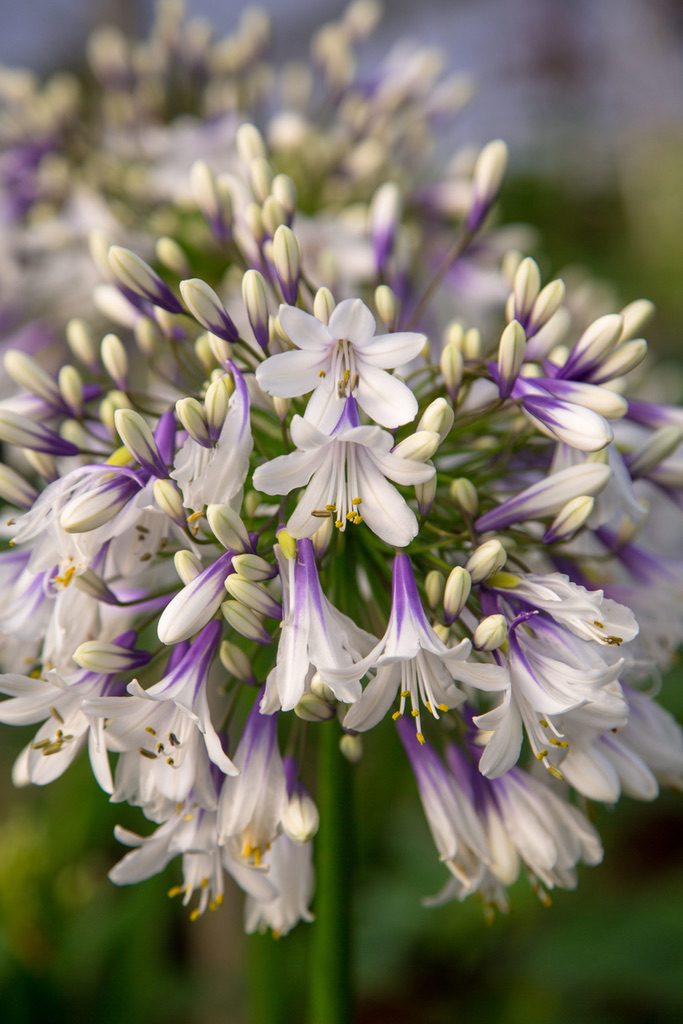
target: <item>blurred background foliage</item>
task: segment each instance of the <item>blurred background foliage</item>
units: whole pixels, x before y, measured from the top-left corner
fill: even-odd
[[[582,871],[577,893],[554,893],[552,908],[544,908],[524,880],[511,890],[512,911],[488,923],[477,901],[426,910],[420,903],[445,881],[417,802],[414,784],[390,724],[384,723],[365,744],[366,754],[355,772],[357,873],[354,891],[359,1024],[450,1024],[454,1021],[505,1024],[675,1024],[683,1019],[683,981],[679,958],[683,943],[682,802],[679,794],[665,793],[651,806],[624,799],[616,810],[594,812],[606,846],[603,865]],[[483,87],[459,131],[461,141],[481,142],[498,134],[510,140],[513,160],[501,205],[504,221],[532,223],[543,240],[535,253],[547,274],[578,266],[612,285],[618,300],[652,297],[659,310],[650,335],[658,352],[679,364],[683,302],[680,235],[683,213],[682,6],[673,0],[560,4],[550,0],[429,1],[418,6],[391,2],[377,48],[400,33],[445,39],[450,64],[470,70]],[[47,790],[13,791],[9,767],[31,731],[5,730],[0,755],[0,1002],[3,1024],[78,1021],[139,1024],[241,1024],[248,1020],[247,989],[250,977],[258,1005],[263,969],[276,974],[283,989],[282,1020],[303,1020],[309,927],[301,925],[285,940],[243,938],[240,899],[230,890],[222,910],[190,924],[186,910],[165,893],[179,878],[173,864],[164,877],[121,891],[107,881],[106,872],[123,852],[111,835],[116,822],[146,832],[148,824],[133,810],[108,804],[82,760]],[[46,68],[78,60],[84,34],[105,16],[139,28],[149,16],[149,4],[63,1],[49,5],[37,1],[11,22],[0,46],[0,61]],[[273,4],[280,47],[302,52],[308,30],[341,8],[336,2]],[[665,683],[663,703],[683,720],[683,670],[676,669]],[[194,13],[207,13],[226,29],[242,5],[206,2],[189,4]],[[9,0],[0,0],[0,12],[10,14]]]

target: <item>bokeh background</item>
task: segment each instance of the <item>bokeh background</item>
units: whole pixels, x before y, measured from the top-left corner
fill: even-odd
[[[402,35],[444,48],[449,66],[472,74],[478,95],[459,121],[453,142],[482,143],[500,135],[511,145],[511,169],[502,202],[504,220],[530,222],[540,233],[535,253],[547,275],[580,266],[608,282],[619,302],[647,295],[659,309],[649,336],[667,361],[670,392],[679,392],[680,343],[683,320],[683,5],[679,0],[403,0],[387,3],[384,23],[364,52],[369,66]],[[359,1024],[450,1024],[454,1021],[505,1024],[675,1024],[683,1019],[683,799],[667,793],[651,806],[624,799],[616,811],[596,814],[606,850],[603,866],[582,872],[578,893],[558,893],[547,910],[523,881],[512,892],[512,912],[488,924],[476,901],[427,911],[420,899],[439,890],[443,879],[392,729],[378,728],[355,775],[357,872],[354,896]],[[193,924],[165,892],[177,880],[174,872],[131,889],[116,890],[105,878],[120,852],[111,835],[116,821],[137,829],[142,822],[135,812],[108,805],[82,762],[46,791],[14,792],[9,781],[10,764],[25,740],[19,729],[5,731],[0,754],[0,1010],[4,1023],[90,1021],[100,1024],[206,1024],[247,1022],[249,978],[258,997],[258,971],[265,964],[283,980],[282,1020],[300,1021],[307,968],[307,926],[301,926],[284,941],[242,938],[239,898],[230,894],[222,910]],[[0,63],[30,66],[42,74],[61,66],[80,67],[86,33],[104,20],[135,32],[146,29],[153,5],[142,0],[1,0]],[[273,16],[276,56],[303,56],[311,29],[340,12],[342,4],[326,0],[265,0]],[[209,15],[218,30],[228,30],[245,5],[235,0],[188,0],[191,13]],[[676,670],[665,683],[663,703],[683,719],[683,671]]]

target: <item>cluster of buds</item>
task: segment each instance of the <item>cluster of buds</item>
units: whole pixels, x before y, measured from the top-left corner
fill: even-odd
[[[86,745],[96,780],[113,801],[137,805],[156,828],[144,837],[118,829],[118,838],[132,849],[110,873],[117,884],[137,882],[182,857],[182,896],[194,917],[221,904],[227,872],[246,894],[246,926],[282,934],[310,916],[316,780],[309,758],[294,759],[304,733],[335,729],[348,761],[361,761],[361,735],[385,723],[406,750],[440,858],[450,873],[442,899],[480,894],[488,906],[506,907],[506,891],[524,865],[538,891],[575,885],[577,865],[601,859],[600,837],[571,796],[613,804],[622,792],[643,800],[683,780],[683,734],[645,684],[669,665],[683,636],[681,567],[670,555],[683,531],[683,412],[639,397],[649,304],[640,300],[615,313],[588,312],[558,278],[544,285],[537,262],[507,248],[491,221],[507,163],[504,144],[494,140],[471,159],[453,159],[446,180],[423,164],[428,126],[463,101],[464,83],[442,78],[432,55],[422,51],[378,69],[369,88],[356,73],[355,49],[375,24],[375,4],[356,0],[339,20],[315,34],[312,57],[325,86],[322,102],[307,67],[291,66],[277,75],[285,107],[260,131],[243,114],[266,90],[262,54],[268,32],[260,16],[246,16],[231,38],[215,43],[203,22],[182,22],[165,6],[148,42],[137,47],[107,29],[90,43],[91,64],[106,93],[105,116],[118,127],[117,164],[133,174],[140,116],[156,118],[181,84],[203,113],[229,118],[223,145],[182,170],[149,156],[134,207],[147,210],[139,225],[126,224],[105,180],[96,198],[115,228],[90,236],[91,296],[67,327],[56,305],[49,323],[56,346],[39,359],[15,336],[4,362],[14,393],[0,404],[0,487],[9,546],[0,555],[5,597],[0,613],[0,722],[39,726],[15,764],[14,782],[44,784],[60,776]],[[47,110],[68,134],[70,105],[46,91]],[[181,127],[165,127],[173,150]],[[35,228],[22,206],[21,232]]]

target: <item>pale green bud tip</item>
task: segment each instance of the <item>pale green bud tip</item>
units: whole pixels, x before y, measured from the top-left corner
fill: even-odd
[[[491,539],[478,547],[473,553],[467,563],[466,568],[472,578],[472,583],[480,583],[503,568],[507,559],[507,553],[499,540]]]
[[[443,441],[450,431],[453,425],[455,417],[452,407],[446,399],[442,397],[431,402],[422,415],[417,426],[417,431],[433,431],[439,435],[439,444]]]
[[[360,736],[347,733],[340,738],[339,745],[340,751],[347,761],[352,764],[358,764],[362,758],[363,751],[362,744],[362,740]]]
[[[507,622],[504,616],[500,614],[493,614],[481,620],[474,632],[473,639],[474,646],[479,650],[492,651],[502,646],[505,642],[507,638]]]
[[[398,314],[398,300],[393,290],[387,284],[383,284],[376,287],[374,298],[375,302],[375,306],[380,317],[386,325],[390,325],[395,322]]]
[[[315,803],[307,794],[295,792],[288,802],[282,816],[282,827],[284,832],[292,841],[302,844],[310,841],[315,835],[318,830],[319,822],[319,815]]]
[[[467,602],[471,591],[472,579],[467,570],[460,566],[456,566],[451,571],[446,581],[443,598],[444,609],[447,621],[452,622],[460,613]]]
[[[559,512],[545,534],[543,539],[547,543],[568,540],[584,525],[592,513],[596,501],[592,496],[582,495],[570,500]]]
[[[193,553],[188,550],[182,549],[175,553],[174,558],[174,565],[179,577],[185,586],[192,582],[202,571],[202,564],[198,558]]]
[[[333,705],[317,696],[313,693],[304,693],[299,702],[294,709],[295,714],[302,720],[310,722],[318,722],[327,721],[334,717],[335,713],[335,709]]]
[[[425,590],[429,606],[433,609],[440,603],[444,593],[445,583],[445,578],[442,572],[438,570],[432,570],[425,576]]]
[[[459,508],[466,514],[471,517],[476,517],[479,507],[478,495],[473,483],[468,478],[455,478],[450,485],[449,492],[451,497]]]

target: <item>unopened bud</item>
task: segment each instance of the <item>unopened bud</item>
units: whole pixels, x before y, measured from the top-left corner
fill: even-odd
[[[273,180],[271,187],[271,194],[281,205],[290,218],[296,209],[297,197],[297,191],[296,186],[292,178],[285,174],[277,174]]]
[[[105,369],[118,388],[125,391],[127,386],[128,361],[124,346],[117,334],[109,333],[102,340],[100,351],[102,362]]]
[[[20,350],[11,349],[4,355],[4,367],[9,377],[22,388],[29,392],[42,398],[50,403],[58,401],[60,397],[58,385],[51,375],[41,367],[35,359]]]
[[[334,717],[335,713],[334,706],[312,693],[304,693],[300,700],[294,709],[294,713],[302,720],[310,722],[320,722],[327,721]]]
[[[479,507],[478,495],[472,482],[466,478],[456,478],[451,483],[449,489],[449,494],[458,507],[467,515],[473,518],[477,515]]]
[[[297,299],[301,260],[299,243],[293,231],[285,225],[281,225],[274,234],[272,245],[272,258],[276,273],[281,287],[284,300],[291,305],[295,304]]]
[[[243,552],[250,547],[249,535],[239,515],[228,504],[212,504],[207,506],[206,513],[207,520],[212,531],[224,548],[238,552]]]
[[[84,320],[76,318],[69,321],[66,326],[66,337],[67,343],[74,357],[91,370],[97,369],[97,350],[91,329]]]
[[[494,140],[486,145],[480,152],[474,167],[472,187],[472,196],[466,224],[468,232],[472,233],[478,230],[498,195],[507,164],[507,148],[504,142],[500,140]]]
[[[221,604],[221,612],[228,623],[239,633],[248,639],[264,644],[271,643],[271,638],[263,624],[261,616],[255,611],[235,599],[229,599]]]
[[[234,342],[240,336],[236,327],[215,291],[205,282],[200,279],[190,279],[179,282],[180,291],[186,305],[197,321],[207,330],[228,342]]]
[[[479,583],[501,570],[506,563],[507,555],[505,549],[499,540],[492,539],[477,547],[466,564],[466,568],[472,578],[472,583]]]
[[[396,321],[398,313],[398,301],[394,291],[387,284],[382,284],[376,288],[374,296],[375,306],[379,316],[386,326],[392,326]]]
[[[314,316],[324,324],[328,323],[336,304],[332,293],[328,287],[322,287],[317,290],[314,298],[313,307]]]
[[[315,804],[309,795],[302,791],[295,791],[286,805],[282,817],[282,827],[285,834],[294,842],[301,844],[308,842],[314,837],[318,830],[319,824],[319,815]]]
[[[177,574],[185,586],[189,584],[200,575],[203,570],[202,564],[198,557],[190,551],[185,549],[181,549],[174,554],[174,563]]]
[[[540,292],[534,302],[527,320],[526,329],[527,337],[534,335],[546,325],[559,308],[564,300],[565,288],[563,281],[558,279],[547,284]]]
[[[362,758],[363,751],[362,738],[358,735],[347,733],[340,737],[339,746],[340,751],[347,761],[352,764],[358,764]]]
[[[59,390],[64,401],[73,415],[80,416],[83,410],[83,380],[81,374],[74,366],[67,364],[60,369],[58,376],[58,382]]]
[[[326,701],[329,703],[333,703],[335,699],[334,693],[330,686],[322,680],[319,672],[315,672],[312,677],[310,682],[311,692],[321,699]]]
[[[531,257],[526,257],[520,264],[515,275],[513,290],[514,300],[514,318],[522,324],[526,322],[539,295],[541,281],[539,267]]]
[[[156,479],[153,485],[153,493],[155,501],[160,508],[175,522],[180,525],[184,525],[185,521],[185,512],[181,496],[176,484],[171,479]]]
[[[207,447],[211,446],[211,436],[202,404],[192,397],[188,397],[177,401],[175,409],[179,420],[189,435],[200,445]]]
[[[250,184],[254,195],[257,201],[262,204],[270,197],[272,183],[274,176],[273,170],[271,166],[263,156],[253,158],[249,162],[248,169]]]
[[[455,620],[465,606],[470,595],[472,582],[471,577],[467,570],[460,566],[456,566],[451,571],[445,583],[443,602],[446,623],[450,624]]]
[[[120,409],[115,412],[114,419],[116,429],[124,445],[140,465],[158,477],[165,478],[167,471],[152,432],[142,416],[133,410],[127,409]]]
[[[235,571],[242,577],[246,579],[258,582],[273,578],[276,573],[275,567],[258,555],[250,553],[235,555],[232,560],[232,564]]]
[[[636,338],[654,315],[655,311],[655,307],[653,303],[645,299],[639,299],[625,306],[621,313],[623,321],[623,326],[620,341],[627,341]]]
[[[155,250],[158,261],[170,271],[180,277],[186,277],[190,272],[190,266],[186,255],[178,243],[172,238],[166,236],[157,240]]]
[[[29,508],[38,497],[38,493],[32,485],[27,481],[15,470],[9,466],[0,463],[0,498],[11,505],[22,508]]]
[[[683,433],[680,428],[673,426],[665,426],[651,434],[645,443],[628,456],[626,460],[630,475],[634,478],[645,476],[663,460],[672,454],[679,446],[683,438]]]
[[[147,263],[130,250],[120,246],[112,246],[109,250],[108,259],[109,265],[116,278],[122,285],[141,297],[171,313],[182,313],[183,309],[179,302],[165,283]]]
[[[244,651],[235,644],[227,640],[223,640],[219,649],[219,656],[223,666],[230,675],[241,682],[253,684],[255,681],[255,677],[251,667],[251,661]]]
[[[475,328],[470,328],[465,332],[462,343],[462,355],[464,359],[473,361],[477,360],[481,357],[482,351],[481,336],[479,330]]]
[[[475,630],[473,637],[473,644],[478,650],[489,651],[496,650],[504,644],[507,638],[507,620],[502,614],[492,614],[481,620]]]
[[[86,569],[75,576],[73,582],[77,589],[98,601],[105,603],[114,605],[118,604],[117,598],[98,575],[91,569]]]
[[[543,536],[544,543],[549,544],[568,540],[575,535],[587,521],[592,513],[595,502],[593,496],[581,495],[570,500],[559,512]]]
[[[262,584],[240,576],[238,573],[232,573],[225,579],[225,587],[229,595],[246,607],[263,616],[277,619],[281,617],[281,606],[274,599]]]
[[[517,320],[513,320],[507,325],[502,334],[499,345],[498,356],[499,391],[502,398],[508,397],[513,387],[523,363],[526,349],[526,336],[523,328]]]
[[[225,375],[221,375],[212,381],[206,391],[204,402],[204,411],[209,432],[212,438],[216,439],[221,433],[229,408],[230,397],[233,388],[232,379]]]
[[[648,350],[648,344],[645,339],[639,338],[622,343],[597,366],[587,377],[590,382],[596,384],[601,384],[618,377],[623,376],[635,369],[646,357]]]
[[[443,441],[450,431],[454,422],[454,411],[446,399],[442,397],[431,402],[422,415],[417,426],[417,431],[435,431],[439,436],[439,444]]]
[[[452,401],[456,398],[462,382],[464,363],[463,356],[459,346],[453,340],[447,343],[442,352],[440,360],[440,366],[446,388]]]
[[[445,580],[443,573],[438,570],[430,570],[425,577],[425,590],[429,607],[435,609],[440,603],[444,594]]]
[[[247,163],[253,160],[265,157],[266,151],[265,144],[262,136],[258,129],[251,123],[244,123],[238,129],[236,135],[236,144],[238,153],[241,159]]]
[[[393,448],[393,454],[412,461],[425,462],[431,458],[437,450],[440,442],[439,434],[434,430],[419,430],[410,435]]]
[[[586,329],[574,347],[566,364],[567,370],[571,369],[573,376],[591,370],[599,365],[619,341],[623,328],[623,318],[618,314],[608,314],[597,319]]]
[[[263,350],[267,349],[269,337],[269,315],[265,283],[263,277],[257,270],[249,269],[244,275],[242,281],[242,296],[252,330],[258,343]]]
[[[140,317],[136,322],[134,328],[134,334],[136,343],[141,353],[150,360],[156,354],[160,346],[163,342],[163,334],[156,321],[149,317]]]
[[[30,449],[49,455],[61,456],[79,455],[79,448],[73,444],[63,439],[53,430],[41,423],[6,408],[0,408],[0,441],[19,447]]]
[[[122,646],[114,642],[94,641],[86,641],[77,648],[73,655],[73,660],[83,669],[101,674],[115,674],[136,669],[147,663],[150,657],[147,652]]]

